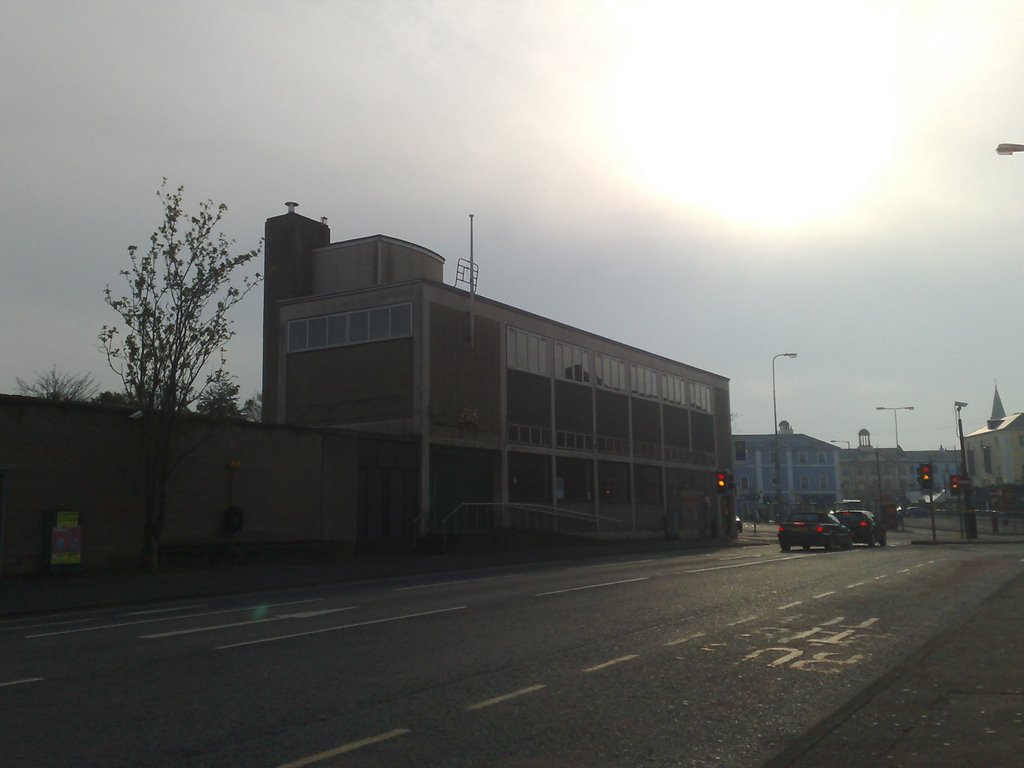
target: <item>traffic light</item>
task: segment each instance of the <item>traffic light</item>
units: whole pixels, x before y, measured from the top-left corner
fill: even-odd
[[[921,490],[932,490],[934,485],[932,470],[930,464],[926,463],[918,464],[917,478],[918,476],[918,483]]]
[[[719,494],[725,494],[729,492],[730,480],[729,473],[719,470],[721,471],[716,472],[715,479],[715,485],[716,489]]]
[[[960,496],[960,477],[956,475],[952,475],[950,478],[950,491],[951,495],[956,496]]]

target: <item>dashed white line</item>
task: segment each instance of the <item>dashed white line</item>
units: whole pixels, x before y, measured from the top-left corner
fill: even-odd
[[[34,677],[32,678],[28,678],[4,682],[0,682],[0,687],[5,687],[42,681],[46,678],[38,677]]]
[[[141,635],[139,639],[157,639],[217,630],[279,621],[291,619],[306,619],[355,609],[360,606],[347,606],[337,608],[314,611],[301,612],[245,621],[206,626],[145,635]]]
[[[465,711],[475,711],[521,696],[543,689],[546,685],[540,684],[515,691],[467,706]]]
[[[875,580],[879,580],[883,579],[887,577],[888,576],[884,574],[882,575],[881,575],[874,577]]]
[[[835,591],[830,591],[815,595],[813,597],[813,599],[819,599],[835,594]]]
[[[850,584],[845,587],[847,589],[852,589],[863,585],[866,582],[855,582],[857,583]]]
[[[647,580],[650,577],[641,577],[637,578],[610,582],[595,584],[578,587],[539,593],[534,596],[538,597],[547,596],[585,590],[617,585],[631,583]]]
[[[302,758],[298,760],[283,764],[277,768],[301,768],[343,754],[408,733],[410,729],[399,728],[391,731],[343,745],[339,747]]]
[[[800,600],[781,606],[779,606],[777,610],[786,610],[800,605],[804,602],[801,600]]]
[[[666,642],[664,646],[673,646],[687,642],[705,636],[706,633],[702,632],[698,632],[691,634],[673,641]]]
[[[458,606],[449,608],[391,617],[317,629],[308,631],[268,637],[264,638],[217,646],[216,650],[223,650],[254,645],[342,630],[385,623],[426,616],[435,615],[457,611],[465,610],[468,606]]]
[[[169,613],[177,611],[194,610],[207,607],[207,604],[196,604],[194,605],[180,606],[156,609],[143,610],[120,614],[119,617],[129,617],[147,615],[162,613]]]
[[[710,567],[683,571],[684,574],[693,574],[720,570],[753,566],[796,559],[803,557],[807,557],[807,555],[792,555],[792,556],[762,560],[751,562],[739,563],[728,565]]]
[[[898,571],[898,573],[909,573],[910,571],[910,569],[908,567],[907,569],[903,569]]]
[[[638,653],[617,658],[591,667],[585,668],[582,671],[587,673],[596,671],[618,664],[638,658]]]
[[[922,567],[927,563],[922,563],[915,565],[914,568],[918,568]]]
[[[118,628],[149,623],[173,621],[188,618],[193,618],[250,611],[258,611],[270,608],[321,601],[324,598],[314,598],[280,603],[251,606],[240,608],[161,617],[125,622],[49,632],[27,635],[25,639],[31,639],[61,635]]]
[[[726,626],[735,626],[749,622],[754,620],[758,618],[755,614],[732,622],[727,623]]]

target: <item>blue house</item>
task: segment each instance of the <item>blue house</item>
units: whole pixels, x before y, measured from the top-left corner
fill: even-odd
[[[804,434],[794,433],[788,422],[782,421],[779,426],[778,445],[779,451],[778,462],[780,481],[778,494],[781,512],[797,509],[831,509],[841,497],[840,451],[835,445]],[[776,436],[772,434],[734,434],[732,438],[733,458],[733,471],[738,512],[746,519],[772,519],[777,490],[774,482],[776,459]]]

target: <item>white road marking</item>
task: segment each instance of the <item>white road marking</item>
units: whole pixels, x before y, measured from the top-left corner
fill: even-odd
[[[602,583],[573,588],[552,591],[541,593],[534,595],[537,597],[547,596],[591,589],[630,583],[648,580],[650,577],[640,577],[638,578]]]
[[[242,608],[169,616],[88,627],[27,635],[25,639],[32,639],[60,635],[132,626],[149,623],[172,621],[183,619],[260,610],[277,607],[322,601],[324,598],[314,598],[287,602],[250,606]]]
[[[617,658],[591,667],[585,668],[582,671],[587,673],[596,671],[621,663],[635,659],[639,657],[638,653]]]
[[[903,569],[898,571],[898,573],[909,573],[910,571],[909,567],[908,569]]]
[[[408,733],[410,729],[399,728],[379,735],[348,743],[334,749],[322,752],[294,761],[283,764],[277,768],[300,768],[343,754]]]
[[[914,568],[918,568],[922,567],[927,563],[922,563],[914,566]]]
[[[511,578],[520,574],[503,574],[503,575],[442,581],[410,586],[394,588],[394,591],[399,592],[441,587],[470,583],[484,582],[485,581]]]
[[[835,594],[835,591],[830,591],[816,595],[813,596],[813,599],[819,599]]]
[[[32,678],[28,678],[4,682],[0,682],[0,687],[5,687],[36,682],[42,681],[46,678],[38,677],[34,677]]]
[[[706,633],[702,632],[697,632],[692,634],[676,640],[670,641],[664,644],[667,646],[672,646],[688,642],[694,639],[705,636]]]
[[[820,626],[830,626],[841,623],[846,618],[842,616],[834,617],[834,618],[820,624]]]
[[[475,711],[521,696],[540,690],[547,686],[541,684],[528,687],[467,706],[465,711]]]
[[[742,619],[732,622],[726,624],[726,626],[735,626],[749,622],[754,620],[758,618],[755,614]]]
[[[404,615],[317,629],[308,631],[268,637],[259,639],[217,646],[216,650],[222,650],[254,645],[342,630],[385,623],[426,616],[435,615],[457,611],[465,610],[468,606],[455,607]]]
[[[887,577],[888,576],[884,574],[876,577],[875,578],[874,576],[875,580],[879,580],[883,579]]]
[[[127,617],[165,613],[170,613],[176,611],[189,610],[193,610],[207,607],[207,604],[197,604],[193,605],[181,606],[167,608],[143,610],[120,614],[119,617]]]
[[[858,587],[863,585],[866,582],[856,582],[845,587],[846,589],[850,589]]]
[[[682,572],[686,574],[693,574],[719,570],[753,566],[776,562],[781,562],[798,558],[807,557],[807,555],[792,555],[792,556],[742,563],[688,570]]]
[[[260,619],[206,626],[145,635],[141,635],[139,639],[156,639],[197,633],[202,632],[271,622],[292,619],[304,619],[356,609],[360,606],[346,606],[346,607],[294,613]]]
[[[786,610],[800,605],[804,602],[799,600],[779,607],[777,610]]]

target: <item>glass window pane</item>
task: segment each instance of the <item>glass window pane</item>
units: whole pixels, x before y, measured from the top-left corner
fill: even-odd
[[[347,343],[347,315],[333,315],[328,318],[328,344],[331,346],[339,346]]]
[[[529,370],[528,363],[528,340],[526,335],[522,333],[517,333],[516,361],[516,367],[524,371]]]
[[[558,342],[554,342],[554,368],[557,377],[564,377],[567,375],[563,367],[563,345]]]
[[[290,321],[288,331],[288,347],[289,351],[298,351],[305,350],[307,346],[306,336],[307,332],[307,320]]]
[[[411,304],[396,306],[391,308],[391,338],[405,337],[411,335]]]
[[[308,320],[308,348],[312,349],[325,347],[327,344],[327,324],[325,316],[324,317],[314,318]]]
[[[512,329],[508,327],[506,337],[506,366],[513,369],[516,365],[516,332]]]
[[[528,338],[528,357],[527,370],[534,372],[539,372],[540,368],[539,361],[539,339],[531,334]]]
[[[543,375],[549,375],[549,359],[548,355],[549,351],[549,343],[547,340],[541,339],[539,352],[540,356],[540,365],[539,372]]]
[[[350,313],[348,317],[349,329],[349,343],[356,343],[368,341],[368,313],[364,311]]]
[[[369,340],[380,340],[389,338],[390,328],[390,310],[387,308],[374,309],[369,312]]]

